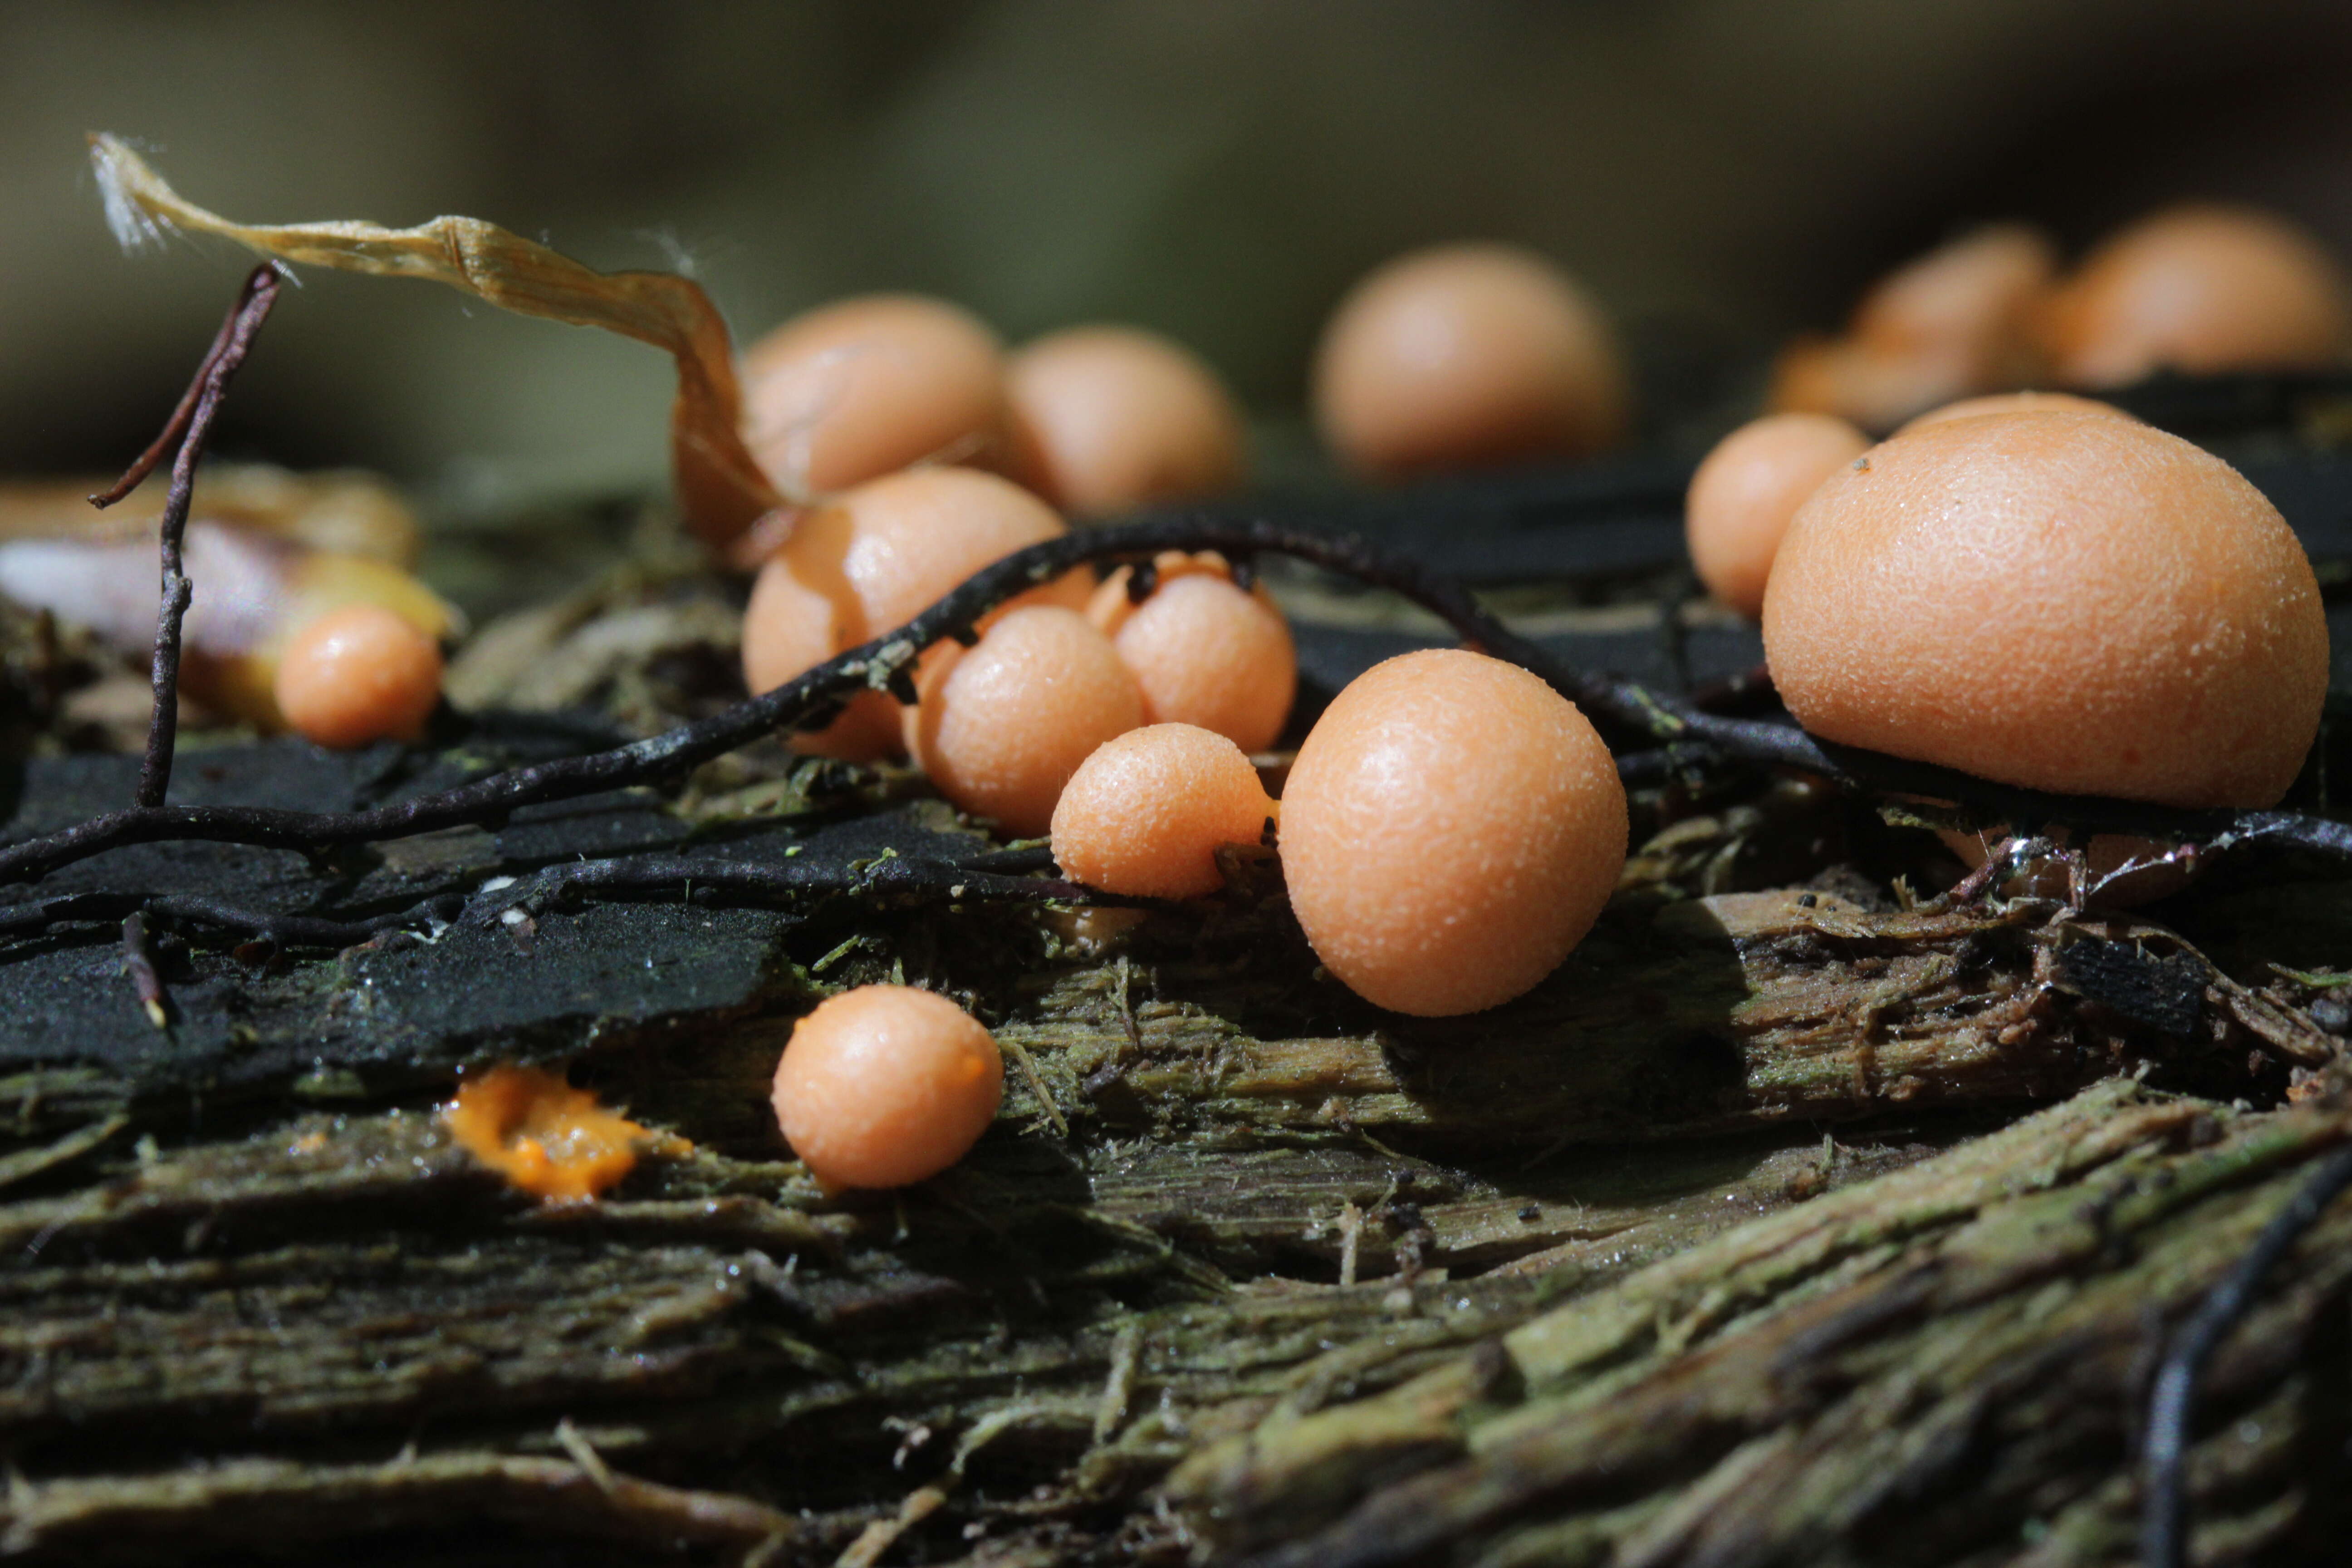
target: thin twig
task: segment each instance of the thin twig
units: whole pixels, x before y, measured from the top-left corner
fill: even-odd
[[[1823,742],[1790,724],[1712,716],[1622,677],[1572,670],[1486,612],[1461,584],[1360,542],[1259,521],[1175,519],[1085,531],[1026,548],[980,572],[903,626],[821,665],[773,690],[659,735],[612,750],[536,763],[370,811],[310,813],[268,807],[153,805],[121,810],[0,850],[0,884],[35,879],[59,867],[127,845],[170,840],[202,840],[302,849],[397,838],[461,825],[490,823],[524,805],[666,781],[772,731],[819,723],[844,700],[866,689],[887,689],[929,646],[950,636],[969,636],[977,618],[1018,594],[1087,563],[1147,559],[1164,550],[1280,552],[1393,592],[1438,615],[1468,641],[1540,675],[1619,739],[1684,747],[1684,756],[1802,772],[1850,791],[1952,801],[1989,820],[2023,825],[2064,822],[2096,830],[2202,843],[2217,852],[2260,847],[2297,849],[2352,863],[2352,825],[2282,811],[2189,811],[2129,801],[2057,795],[1989,783],[1950,769]]]
[[[110,489],[90,498],[94,505],[108,506],[137,486],[156,465],[163,450],[176,435],[180,441],[159,531],[161,594],[152,666],[152,709],[150,731],[134,803],[138,807],[162,806],[167,795],[175,746],[183,626],[194,593],[184,569],[183,541],[192,500],[194,473],[228,383],[241,364],[274,303],[283,279],[276,263],[265,263],[249,273],[236,302],[162,435]]]
[[[2140,1558],[2144,1568],[2181,1568],[2187,1558],[2188,1532],[2185,1461],[2189,1440],[2196,1383],[2207,1361],[2252,1305],[2262,1281],[2352,1181],[2352,1146],[2334,1152],[2313,1172],[2237,1263],[2170,1338],[2152,1386],[2142,1448]]]
[[[225,319],[161,433],[113,485],[87,498],[93,507],[103,510],[128,497],[183,439],[206,384],[208,373],[228,344],[247,296],[241,292],[239,300]]]

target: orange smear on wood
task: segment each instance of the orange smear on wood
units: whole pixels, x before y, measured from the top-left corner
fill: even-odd
[[[692,1152],[690,1141],[639,1125],[601,1106],[592,1092],[572,1087],[562,1078],[538,1068],[500,1065],[461,1085],[455,1101],[443,1109],[443,1119],[461,1146],[521,1190],[557,1202],[577,1202],[593,1198],[628,1174],[641,1152],[676,1158]]]

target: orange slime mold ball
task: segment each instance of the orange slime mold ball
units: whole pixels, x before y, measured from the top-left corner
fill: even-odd
[[[1297,686],[1296,647],[1285,616],[1263,582],[1245,594],[1233,583],[1230,567],[1216,554],[1191,556],[1171,551],[1155,562],[1160,584],[1139,606],[1129,597],[1131,569],[1121,567],[1097,588],[1087,606],[1088,618],[1111,637],[1120,658],[1135,674],[1142,693],[1147,721],[1192,724],[1226,737],[1245,752],[1264,751],[1281,734]]]
[[[1129,731],[1099,746],[1071,776],[1052,815],[1051,832],[1055,858],[1066,876],[1089,887],[1125,896],[1174,899],[1196,898],[1217,891],[1224,882],[1214,854],[1222,845],[1258,843],[1276,809],[1239,746],[1222,735],[1186,723],[1158,723]]]
[[[1717,600],[1747,617],[1760,615],[1771,564],[1791,518],[1816,488],[1869,447],[1869,440],[1849,422],[1827,414],[1792,413],[1764,416],[1740,427],[1720,441],[1696,470],[1685,501],[1685,540],[1698,577]]]
[[[967,468],[909,469],[860,486],[798,519],[790,539],[761,569],[745,616],[742,650],[747,685],[754,693],[768,691],[834,656],[902,625],[982,568],[1022,548],[1066,532],[1061,519],[1034,495],[998,477]],[[807,750],[864,762],[892,754],[900,743],[898,707],[886,694],[873,691],[856,698],[839,721],[802,742]],[[1083,606],[1090,587],[1085,574],[1073,572],[1012,602]]]
[[[2032,788],[2126,797],[2184,807],[2263,807],[2280,800],[2315,736],[2327,679],[2328,637],[2315,576],[2298,542],[2266,498],[2226,464],[2181,439],[2111,414],[2053,412],[1965,418],[1925,426],[1885,442],[1821,488],[1793,521],[1768,588],[1762,632],[1773,677],[1792,714],[1817,735]]]
[[[1191,351],[1158,334],[1119,326],[1069,329],[1035,341],[1014,354],[1008,365],[1008,390],[1015,427],[1028,447],[1045,494],[1067,510],[1085,515],[1113,514],[1156,503],[1214,495],[1239,486],[1244,467],[1240,411],[1214,373]]]
[[[989,1031],[945,996],[905,986],[879,984],[856,988],[825,1000],[796,1025],[777,1066],[772,1098],[781,1129],[795,1153],[819,1180],[836,1188],[887,1188],[919,1182],[946,1169],[967,1153],[993,1120],[1002,1100],[1003,1063]]]
[[[909,749],[942,795],[962,811],[995,819],[1011,837],[1032,837],[1046,832],[1063,787],[1097,746],[1143,723],[1142,699],[1134,679],[1107,638],[1080,614],[1056,606],[1026,606],[1002,616],[970,650],[949,647],[927,662],[919,685],[920,702],[908,721]]]
[[[1620,351],[1604,314],[1575,281],[1538,255],[1505,245],[1470,244],[1419,251],[1394,260],[1368,276],[1344,299],[1323,333],[1314,371],[1315,417],[1325,439],[1351,467],[1374,477],[1391,479],[1549,458],[1582,456],[1615,444],[1624,430],[1631,394]]]
[[[1534,987],[1582,939],[1615,888],[1627,853],[1626,799],[1608,748],[1577,709],[1528,671],[1472,651],[1435,650],[1406,654],[1376,666],[1341,691],[1305,741],[1281,800],[1280,853],[1293,908],[1315,952],[1331,973],[1371,1003],[1398,1012],[1434,1017],[1497,1006]]]
[[[931,458],[972,461],[1001,447],[1004,412],[1003,356],[998,338],[983,322],[953,304],[916,295],[881,294],[846,299],[791,319],[750,346],[741,362],[746,441],[772,479],[789,495],[824,494]]]
[[[439,648],[433,639],[394,611],[371,604],[354,604],[323,614],[293,634],[281,653],[273,688],[276,703],[289,726],[320,746],[354,748],[382,739],[416,739],[439,700],[443,668]]]
[[[2164,367],[2192,374],[2325,368],[2342,363],[2352,342],[2352,289],[2338,261],[2305,230],[2273,215],[2252,209],[2193,205],[2159,212],[2116,234],[2093,252],[2050,305],[2045,323],[2048,349],[2061,380],[2093,386],[2123,386]]]

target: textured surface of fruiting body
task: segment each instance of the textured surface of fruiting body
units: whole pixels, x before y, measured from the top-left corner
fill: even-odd
[[[1626,428],[1630,394],[1619,345],[1604,315],[1574,280],[1535,253],[1503,245],[1459,245],[1412,253],[1373,271],[1343,300],[1324,331],[1314,369],[1314,412],[1324,438],[1350,467],[1377,478],[1392,479],[1591,453],[1615,443]]]
[[[2046,345],[2060,380],[2089,386],[2123,386],[2165,367],[2189,374],[2326,368],[2343,363],[2352,342],[2352,297],[2343,268],[2311,235],[2279,216],[2252,209],[2193,205],[2160,212],[2117,232],[2094,251],[2050,304],[2045,322]]]
[[[1961,237],[1903,266],[1881,279],[1859,303],[1843,338],[1801,340],[1784,353],[1776,365],[1769,405],[1779,411],[1837,414],[1872,430],[1885,430],[1927,408],[1974,393],[1993,391],[2032,380],[2039,365],[2033,329],[2052,289],[2056,256],[2046,237],[2023,226],[2000,225]]]
[[[1143,723],[1142,700],[1135,680],[1109,642],[1083,615],[1059,606],[1034,605],[1015,610],[996,621],[971,649],[947,647],[928,662],[919,682],[920,701],[907,724],[908,748],[943,796],[961,810],[994,820],[1012,837],[1045,834],[1064,785],[1096,747]]]
[[[1777,687],[1792,712],[1813,733],[2018,785],[2200,807],[2272,805],[2284,795],[2315,737],[2327,679],[2328,637],[2315,577],[2298,542],[2265,498],[2226,464],[2181,439],[2113,415],[2055,412],[1977,417],[1927,425],[1888,441],[1821,487],[1791,524],[1768,588],[1763,638]]]
[[[1409,653],[1374,667],[1339,693],[1303,744],[1283,792],[1279,850],[1292,905],[1317,955],[1332,974],[1370,1002],[1401,1013],[1437,1016],[1475,1012],[1515,998],[1540,982],[1582,938],[1615,888],[1627,853],[1627,801],[1608,749],[1577,708],[1521,668],[1464,650]]]
[[[1222,845],[1258,843],[1276,809],[1242,750],[1224,736],[1188,724],[1158,722],[1108,740],[1087,757],[1063,790],[1050,822],[1054,854],[1065,875],[1089,887],[1125,896],[1178,899],[1205,896],[1223,885],[1215,853]]]
[[[1002,1102],[1003,1066],[999,1049],[987,1029],[945,996],[901,985],[868,985],[829,997],[795,1026],[774,1073],[772,1101],[782,1131],[796,1154],[821,1181],[838,1188],[886,1188],[904,1185],[933,1176],[962,1157],[985,1131]]]
[[[375,604],[352,604],[320,616],[293,633],[278,657],[273,692],[276,705],[289,727],[320,745],[346,749],[383,739],[415,739],[440,699],[442,659],[437,644],[402,616]]]
[[[1059,517],[1038,498],[997,476],[969,468],[938,468],[906,470],[861,485],[800,518],[788,542],[760,570],[745,616],[742,652],[747,686],[754,694],[772,689],[824,660],[903,624],[982,568],[1013,552],[1066,531]],[[856,698],[835,724],[801,742],[806,750],[863,761],[890,754],[900,743],[897,705],[882,693]],[[1084,574],[1070,574],[1013,602],[1082,607],[1090,588]]]
[[[590,1199],[617,1183],[633,1169],[641,1152],[677,1157],[693,1152],[687,1140],[639,1125],[602,1106],[593,1092],[574,1088],[559,1076],[536,1068],[499,1065],[463,1079],[454,1101],[442,1109],[442,1119],[455,1139],[475,1158],[505,1176],[515,1188],[560,1203]]]
[[[1686,499],[1685,534],[1692,563],[1703,584],[1722,603],[1750,618],[1760,615],[1767,581],[1781,538],[1797,510],[1821,483],[1867,449],[1870,441],[1849,422],[1831,415],[1793,413],[1764,416],[1738,428],[1720,441],[1696,470]]]
[[[919,296],[884,294],[842,300],[790,320],[751,344],[743,356],[741,369],[746,442],[774,481],[789,495],[821,495],[927,460],[986,461],[1002,442],[1004,408],[1002,345],[985,323],[952,304]]]
[[[1059,331],[1025,345],[1008,361],[1007,388],[1015,430],[1046,498],[1073,513],[1098,516],[1225,492],[1241,484],[1244,467],[1242,418],[1231,395],[1212,369],[1184,347],[1157,334],[1125,327],[1096,326]]]
[[[1265,750],[1280,735],[1297,690],[1297,649],[1285,616],[1263,582],[1245,594],[1233,582],[1230,567],[1219,557],[1165,552],[1156,564],[1159,584],[1139,605],[1129,597],[1130,569],[1120,568],[1097,588],[1087,608],[1088,617],[1108,635],[1136,678],[1144,699],[1146,721],[1191,724],[1226,736],[1247,752]]]
[[[1904,432],[1943,421],[1990,415],[2057,412],[2093,414],[2127,419],[2135,416],[2107,402],[2067,393],[2031,390],[1981,395],[1958,400],[1919,414],[1901,427]]]

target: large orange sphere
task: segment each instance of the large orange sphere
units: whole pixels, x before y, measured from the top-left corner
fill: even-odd
[[[2265,498],[2229,466],[2180,438],[2106,413],[2051,412],[1980,416],[1923,426],[1884,443],[1823,485],[1792,521],[1768,586],[1762,633],[1774,679],[1791,711],[1814,734],[2023,786],[2200,807],[2273,805],[2283,796],[2315,735],[2328,676],[2328,636],[2314,574],[2297,540]]]
[[[1543,979],[1583,937],[1615,888],[1628,847],[1627,803],[1609,751],[1580,712],[1537,677],[1516,666],[1465,650],[1425,650],[1386,660],[1349,684],[1316,723],[1289,773],[1281,802],[1280,854],[1292,906],[1314,951],[1330,973],[1366,999],[1396,1012],[1432,1016],[1471,1013],[1516,998]]]
[[[1964,398],[1932,408],[1913,417],[1899,428],[1897,434],[1948,420],[1994,415],[2047,412],[2070,412],[2092,414],[2127,419],[2134,416],[2107,402],[2067,393],[2038,390],[2023,390]]]

